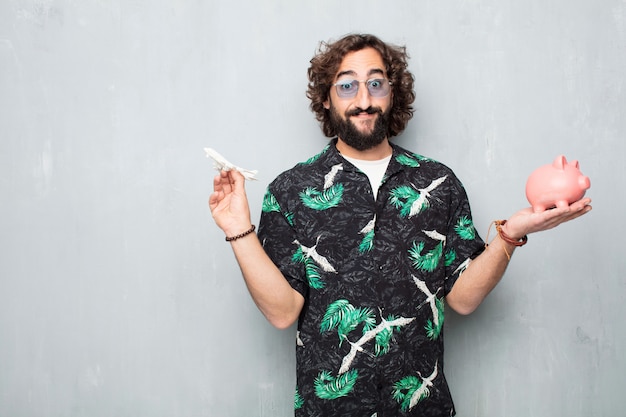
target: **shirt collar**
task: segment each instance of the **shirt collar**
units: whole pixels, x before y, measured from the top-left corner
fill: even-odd
[[[344,158],[341,155],[336,146],[338,140],[335,136],[328,145],[328,149],[324,156],[326,165],[330,168],[331,167],[338,164],[344,164],[344,170],[351,171],[360,171],[356,167]],[[397,157],[405,153],[411,154],[411,153],[390,141],[390,144],[392,148],[392,154],[385,177],[389,177],[405,170],[406,166],[397,161]]]

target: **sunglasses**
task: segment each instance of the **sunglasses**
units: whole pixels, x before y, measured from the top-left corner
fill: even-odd
[[[353,98],[357,95],[360,83],[364,83],[369,93],[372,97],[381,98],[387,96],[390,92],[392,83],[388,80],[384,78],[376,78],[363,81],[350,79],[342,80],[332,85],[336,88],[336,91],[339,98]]]

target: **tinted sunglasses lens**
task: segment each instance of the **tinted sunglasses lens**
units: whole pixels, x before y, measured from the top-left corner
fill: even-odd
[[[337,95],[342,98],[348,98],[356,96],[359,86],[358,81],[354,80],[348,80],[337,83],[336,86]]]
[[[372,79],[367,82],[367,87],[369,92],[372,97],[383,97],[390,93],[390,86],[389,82],[385,79]]]

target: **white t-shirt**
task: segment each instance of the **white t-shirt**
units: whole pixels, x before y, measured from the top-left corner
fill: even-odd
[[[385,158],[378,160],[363,160],[351,158],[344,155],[341,156],[343,157],[367,175],[369,179],[372,188],[374,199],[376,199],[378,190],[387,168],[389,162],[391,158],[391,155]]]

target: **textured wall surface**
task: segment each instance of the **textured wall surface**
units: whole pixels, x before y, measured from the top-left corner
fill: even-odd
[[[244,416],[283,417],[292,415],[295,330],[279,331],[267,324],[250,299],[229,246],[210,217],[207,202],[215,172],[201,148],[211,146],[239,165],[260,170],[259,181],[247,183],[254,221],[258,219],[264,188],[278,173],[311,156],[326,144],[304,96],[308,63],[320,42],[351,32],[373,32],[389,42],[407,45],[416,82],[416,117],[397,143],[452,166],[467,188],[479,232],[486,238],[489,223],[525,207],[524,185],[529,172],[560,154],[580,161],[582,172],[590,177],[594,211],[581,220],[530,237],[529,244],[516,252],[505,278],[478,310],[468,318],[447,314],[446,371],[460,417],[618,416],[625,408],[626,346],[626,261],[623,254],[626,138],[626,3],[622,0],[496,1],[295,1],[0,0],[0,416],[21,417],[115,416],[150,417]]]

